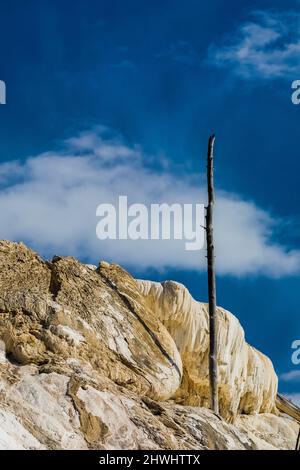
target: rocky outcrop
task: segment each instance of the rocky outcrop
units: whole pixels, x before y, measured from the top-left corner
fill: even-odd
[[[245,343],[242,329],[232,315],[220,309],[219,341],[222,346],[219,352],[221,379],[220,389],[222,416],[218,417],[206,408],[208,401],[207,374],[207,316],[206,305],[195,302],[184,288],[175,283],[157,284],[136,281],[120,267],[102,262],[97,268],[84,265],[73,258],[56,257],[48,263],[24,245],[2,241],[0,245],[0,448],[51,449],[219,449],[294,448],[298,426],[295,421],[278,412],[275,407],[276,378],[270,361]]]
[[[124,385],[139,394],[145,394],[155,399],[166,399],[173,395],[181,382],[182,366],[180,356],[173,340],[164,327],[147,308],[143,297],[136,288],[134,279],[117,266],[112,266],[102,263],[97,271],[80,263],[72,258],[54,258],[52,262],[45,262],[24,246],[19,244],[2,243],[0,247],[0,337],[5,342],[7,354],[11,361],[19,365],[35,364],[47,367],[51,364],[62,362],[69,358],[79,359],[89,364],[96,370],[120,385]]]
[[[208,305],[194,300],[184,286],[176,282],[168,281],[161,283],[146,281],[138,281],[138,287],[143,294],[150,309],[163,323],[174,340],[181,356],[184,369],[183,380],[175,395],[176,399],[185,404],[209,407],[208,353],[209,343],[209,325]],[[276,412],[277,377],[270,359],[246,343],[244,331],[237,318],[227,311],[219,307],[217,311],[218,317],[217,332],[219,378],[219,395],[221,414],[228,419],[233,419],[239,413],[250,413]]]

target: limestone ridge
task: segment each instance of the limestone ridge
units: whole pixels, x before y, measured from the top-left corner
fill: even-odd
[[[116,290],[123,301],[128,308],[138,320],[145,329],[149,335],[153,340],[154,344],[158,347],[161,352],[167,359],[171,365],[178,373],[180,378],[182,377],[182,373],[181,368],[179,368],[172,358],[164,348],[157,337],[155,333],[151,330],[147,324],[143,319],[138,313],[127,295],[122,292],[122,285],[117,287],[113,282],[110,282],[109,278],[103,273],[103,269],[101,272],[101,264],[99,267],[100,274],[102,274],[104,278],[107,282],[110,287]]]
[[[178,283],[170,281],[159,283],[147,281],[138,281],[138,286],[145,298],[150,308],[163,323],[174,340],[182,358],[184,373],[182,383],[175,395],[177,399],[186,404],[209,407],[208,352],[209,342],[208,327],[209,317],[207,304],[195,301],[184,286]],[[221,414],[228,419],[233,418],[239,413],[260,413],[267,412],[276,413],[277,378],[271,361],[264,355],[246,343],[244,332],[238,320],[230,312],[218,307],[218,334],[219,395]]]
[[[222,418],[215,417],[206,407],[208,402],[207,352],[208,346],[207,306],[194,300],[183,286],[169,281],[161,284],[135,280],[119,266],[103,262],[97,267],[85,265],[70,257],[56,257],[47,262],[21,243],[2,241],[0,247],[0,337],[4,349],[0,351],[0,448],[101,449],[163,449],[294,448],[298,430],[297,422],[276,409],[277,379],[271,361],[246,343],[243,331],[235,316],[219,308],[219,335],[220,401]]]

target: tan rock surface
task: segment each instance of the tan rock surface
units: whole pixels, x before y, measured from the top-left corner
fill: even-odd
[[[175,396],[181,403],[186,404],[209,407],[208,352],[209,341],[208,328],[208,308],[207,304],[195,301],[185,287],[178,283],[170,281],[159,283],[148,281],[138,281],[138,286],[143,295],[149,308],[165,326],[174,340],[182,358],[184,373],[183,381]],[[217,331],[219,376],[219,394],[221,412],[224,417],[233,419],[237,413],[253,413],[276,412],[277,377],[270,359],[246,343],[244,331],[237,318],[227,311],[219,307],[217,311],[218,315]]]
[[[162,288],[145,283],[138,283],[125,271],[118,266],[101,263],[97,269],[82,264],[72,258],[55,258],[50,262],[46,262],[22,244],[0,241],[0,344],[0,449],[27,449],[207,449],[294,448],[298,426],[289,418],[269,413],[274,410],[273,394],[276,389],[276,377],[267,358],[246,345],[241,327],[233,316],[222,309],[219,335],[224,347],[221,366],[223,415],[232,418],[237,411],[269,411],[263,414],[238,416],[234,425],[198,405],[207,405],[206,363],[207,345],[207,314],[205,305],[196,303],[182,287],[168,286],[170,293],[154,293]],[[264,366],[268,377],[263,377],[260,371],[255,369]]]
[[[145,306],[143,297],[136,288],[134,279],[118,266],[102,264],[97,271],[85,266],[72,258],[56,258],[51,262],[45,262],[23,245],[2,242],[0,246],[0,303],[1,307],[0,328],[0,336],[5,343],[7,352],[11,360],[22,365],[32,363],[47,366],[70,357],[79,358],[90,364],[104,375],[138,393],[161,399],[169,398],[179,386],[182,370],[181,359],[174,342],[164,327]]]

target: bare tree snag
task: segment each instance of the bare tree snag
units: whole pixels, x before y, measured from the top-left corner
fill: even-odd
[[[214,198],[213,160],[213,153],[215,140],[215,136],[211,135],[208,142],[207,165],[207,176],[208,204],[206,210],[206,230],[207,252],[208,289],[209,301],[209,375],[210,387],[211,409],[217,414],[219,414],[218,391],[218,378],[217,355],[217,333],[216,329],[217,325],[216,312],[216,290],[215,267],[214,242],[213,233],[213,220]]]
[[[300,450],[300,427],[299,429],[296,445],[295,450]]]

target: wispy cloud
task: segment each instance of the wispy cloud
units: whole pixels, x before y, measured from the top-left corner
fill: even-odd
[[[130,55],[130,50],[128,46],[124,45],[119,45],[121,46],[116,47],[115,52],[114,50],[115,53],[112,59],[112,63],[110,65],[111,68],[116,69],[127,71],[137,71],[138,69],[137,65],[134,61]]]
[[[118,69],[136,70],[137,67],[136,66],[132,61],[127,59],[124,59],[119,62],[111,65],[113,68]]]
[[[102,126],[84,132],[65,141],[59,151],[51,151],[28,158],[22,162],[0,163],[0,212],[1,216],[0,237],[16,240],[23,240],[46,256],[57,254],[69,254],[95,262],[102,258],[123,264],[128,267],[135,266],[145,270],[150,267],[161,269],[169,267],[185,269],[205,269],[205,252],[189,252],[184,250],[184,240],[136,240],[109,240],[101,241],[96,238],[96,207],[101,203],[116,203],[119,195],[127,195],[129,203],[143,203],[148,206],[152,203],[206,203],[205,186],[199,187],[200,176],[182,172],[179,177],[169,169],[159,169],[139,145],[128,145],[122,138]],[[298,273],[300,269],[300,251],[290,251],[283,245],[272,242],[273,231],[281,221],[242,197],[225,191],[219,191],[217,197],[215,234],[216,233],[217,267],[219,273],[240,276],[251,274],[260,274],[277,277]]]
[[[300,370],[294,370],[287,372],[280,375],[280,379],[283,381],[288,382],[300,382]]]
[[[220,67],[228,67],[237,75],[247,79],[268,79],[283,78],[287,79],[298,78],[300,74],[300,13],[293,11],[280,12],[268,11],[254,11],[251,16],[251,20],[243,24],[236,30],[226,37],[221,45],[212,45],[209,50],[209,62]]]
[[[157,54],[156,58],[160,59],[160,58],[164,59],[168,58],[170,60],[180,63],[188,65],[194,65],[200,63],[198,54],[193,45],[188,41],[183,40],[179,40],[169,46],[169,48],[164,51]]]

